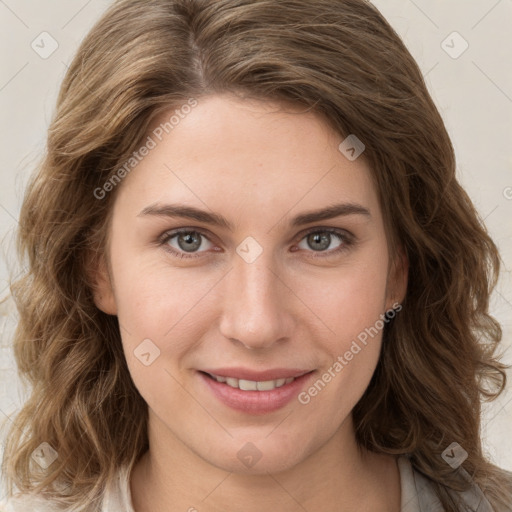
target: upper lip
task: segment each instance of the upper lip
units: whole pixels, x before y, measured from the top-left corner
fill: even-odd
[[[275,380],[283,378],[298,377],[311,372],[312,370],[293,368],[277,368],[259,371],[243,368],[218,368],[214,369],[205,369],[201,371],[217,376],[228,377],[253,381],[266,381]]]

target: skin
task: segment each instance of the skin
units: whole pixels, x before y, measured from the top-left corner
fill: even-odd
[[[357,449],[351,412],[366,389],[379,359],[381,331],[306,406],[295,400],[275,412],[257,416],[235,411],[218,401],[200,379],[197,369],[239,366],[259,370],[279,367],[315,369],[317,380],[351,345],[352,341],[405,295],[408,263],[402,257],[395,265],[390,259],[381,210],[364,154],[351,162],[337,149],[343,139],[316,114],[289,105],[243,100],[227,94],[200,98],[196,107],[155,147],[119,185],[109,229],[108,264],[97,268],[95,300],[100,309],[119,318],[125,355],[133,381],[148,405],[150,449],[134,467],[130,483],[135,512],[234,511],[257,512],[271,508],[286,512],[312,510],[376,510],[397,512],[400,508],[399,473],[395,458]],[[233,231],[197,220],[140,214],[148,205],[178,203],[223,215],[234,227]],[[347,215],[295,227],[289,224],[293,216],[342,202],[358,203],[370,211],[371,216]],[[178,236],[160,245],[159,236],[175,228],[201,229],[205,234],[200,247],[189,254],[178,243]],[[335,254],[335,249],[346,242],[335,235],[319,251],[306,234],[313,227],[321,235],[327,227],[350,232],[356,243]],[[160,349],[160,356],[146,367],[133,352],[148,337]],[[264,250],[251,264],[238,255],[235,249],[250,235]],[[253,467],[245,467],[236,455],[247,442],[253,443],[263,456]],[[178,252],[199,256],[188,259],[174,256],[164,249],[170,246]],[[169,118],[171,110],[158,118],[151,129]]]

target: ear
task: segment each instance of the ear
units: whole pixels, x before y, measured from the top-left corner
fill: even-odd
[[[390,266],[388,274],[387,290],[386,305],[387,309],[391,309],[395,303],[401,304],[404,301],[407,291],[409,267],[409,262],[403,246],[398,246],[394,261],[390,261]]]
[[[89,268],[89,273],[92,284],[93,297],[96,306],[105,313],[111,315],[117,315],[117,307],[112,283],[112,279],[104,255],[91,258]]]

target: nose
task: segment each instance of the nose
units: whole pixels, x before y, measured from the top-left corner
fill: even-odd
[[[269,348],[279,341],[283,341],[291,336],[293,325],[293,316],[290,310],[292,306],[293,294],[286,285],[283,278],[272,261],[272,257],[264,252],[254,261],[249,263],[237,255],[234,259],[233,267],[226,277],[224,285],[224,297],[220,330],[225,337],[251,350]]]

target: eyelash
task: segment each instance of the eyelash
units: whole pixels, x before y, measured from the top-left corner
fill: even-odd
[[[315,253],[311,257],[318,258],[328,258],[342,253],[350,249],[355,243],[354,237],[344,230],[333,228],[322,228],[314,227],[302,234],[297,243],[301,241],[310,234],[317,233],[328,233],[337,236],[342,243],[338,248],[327,251],[306,251]],[[164,247],[165,250],[174,256],[183,259],[192,259],[200,257],[204,251],[193,253],[179,252],[175,249],[167,245],[170,240],[179,234],[188,233],[197,233],[208,239],[207,233],[200,229],[196,228],[181,228],[174,230],[165,232],[159,239],[159,245]]]

